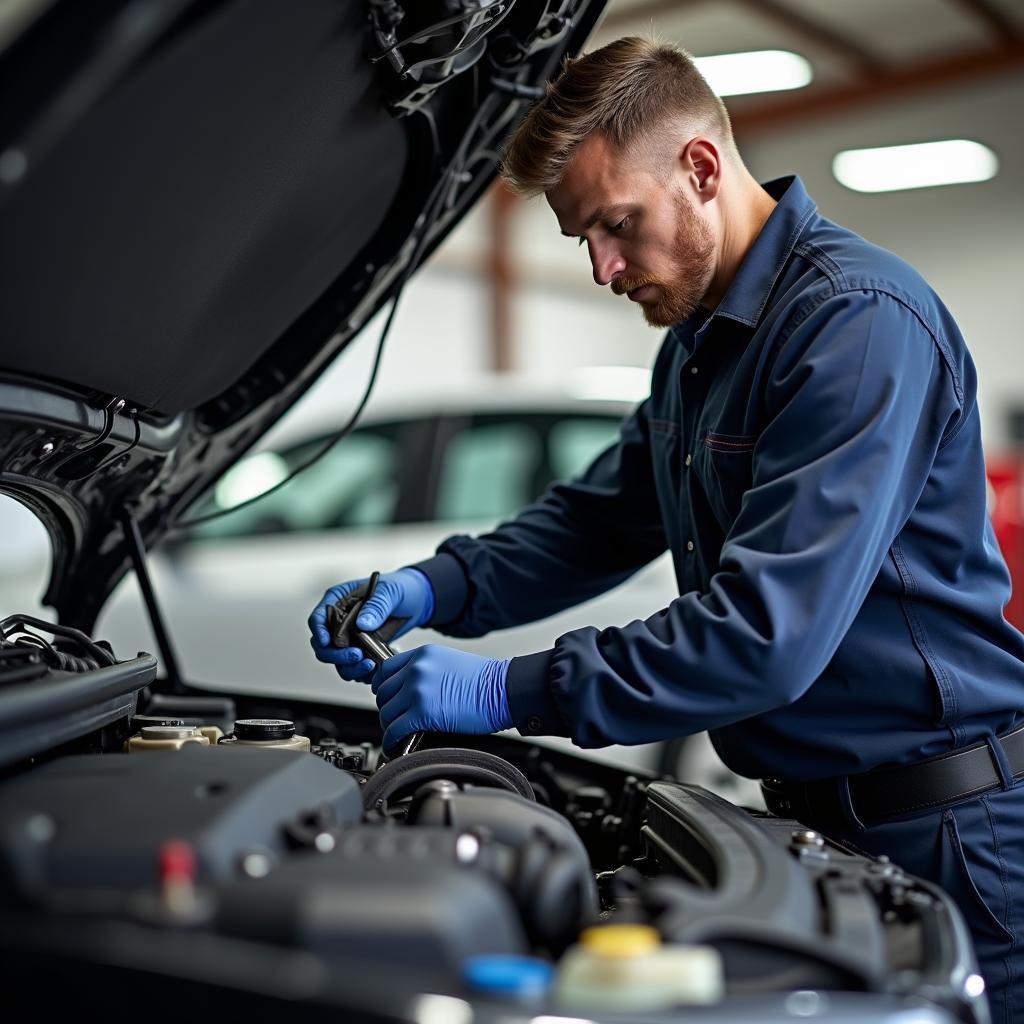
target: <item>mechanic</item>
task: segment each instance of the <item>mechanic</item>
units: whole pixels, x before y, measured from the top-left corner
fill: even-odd
[[[651,394],[623,424],[620,439],[575,480],[556,483],[536,502],[486,536],[449,538],[428,561],[384,575],[357,625],[371,631],[393,616],[461,638],[540,619],[615,587],[669,548],[681,596],[643,618],[613,628],[572,630],[546,650],[503,661],[429,644],[388,658],[377,672],[359,649],[329,647],[325,608],[364,581],[332,587],[310,617],[313,651],[345,678],[372,681],[389,750],[414,730],[485,733],[515,726],[523,735],[568,735],[581,747],[653,742],[708,730],[722,762],[740,775],[762,779],[768,807],[939,883],[958,903],[972,930],[996,1021],[1024,1020],[1024,830],[1024,660],[1024,638],[1002,617],[1010,580],[989,523],[974,366],[954,319],[925,281],[906,262],[822,217],[796,176],[758,185],[737,153],[725,108],[683,52],[648,40],[626,37],[573,61],[515,132],[505,154],[503,176],[521,195],[545,194],[563,233],[587,245],[595,282],[638,304],[649,325],[669,329],[654,365]]]

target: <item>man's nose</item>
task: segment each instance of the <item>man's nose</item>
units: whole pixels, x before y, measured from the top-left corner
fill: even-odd
[[[601,286],[608,285],[618,275],[624,272],[626,264],[616,246],[597,243],[589,243],[589,250],[595,282]]]

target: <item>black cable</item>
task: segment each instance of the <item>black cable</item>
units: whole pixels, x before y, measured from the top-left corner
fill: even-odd
[[[527,779],[516,767],[497,755],[470,748],[435,748],[409,753],[388,762],[369,778],[362,793],[365,808],[385,811],[389,802],[410,789],[439,778],[504,789],[517,794],[527,800],[534,801],[535,797]]]
[[[116,664],[116,658],[102,647],[95,643],[83,632],[68,626],[49,622],[25,614],[15,614],[0,620],[0,640],[17,645],[19,640],[9,640],[9,635],[18,632],[30,639],[29,643],[52,657],[55,667],[70,671],[88,670]],[[87,652],[92,657],[82,658],[58,650],[28,629],[30,626],[44,631],[56,637],[61,637],[72,641]]]
[[[433,163],[436,164],[441,154],[441,147],[439,131],[433,113],[429,107],[420,107],[417,112],[423,116],[427,123],[429,130],[434,158]]]
[[[139,443],[141,436],[141,424],[138,415],[138,410],[132,407],[130,414],[134,430],[134,436],[132,441],[128,448],[114,451],[93,468],[89,475],[92,476],[99,472],[123,457],[133,450]]]
[[[446,190],[454,197],[457,185],[463,181],[467,150],[491,105],[485,102],[478,109],[459,142],[452,159],[424,204],[423,223],[414,251],[400,278],[390,310],[379,339],[371,371],[363,394],[355,410],[343,426],[334,434],[311,456],[270,488],[233,506],[176,523],[168,531],[172,533],[202,525],[245,508],[273,494],[322,458],[336,445],[351,433],[367,405],[379,371],[385,343],[392,325],[404,287],[419,263],[430,237],[431,231],[446,207]],[[432,116],[428,116],[432,138],[439,142]]]
[[[395,295],[391,309],[379,339],[370,375],[362,397],[351,417],[338,432],[330,437],[314,455],[299,465],[284,478],[268,489],[231,507],[181,521],[173,525],[169,532],[173,533],[202,525],[243,509],[279,490],[319,460],[338,443],[349,435],[366,406],[375,383],[383,353],[384,342],[390,329],[398,304],[404,280]]]

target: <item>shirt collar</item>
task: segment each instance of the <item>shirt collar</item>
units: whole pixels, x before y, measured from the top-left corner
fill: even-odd
[[[808,221],[816,211],[816,205],[806,191],[799,177],[794,175],[776,179],[763,184],[763,188],[777,200],[777,204],[744,258],[722,300],[709,318],[727,317],[752,327],[756,325],[767,303],[770,294]]]

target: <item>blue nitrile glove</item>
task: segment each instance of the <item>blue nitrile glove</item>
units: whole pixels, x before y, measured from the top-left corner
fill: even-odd
[[[510,659],[493,659],[439,645],[426,645],[398,654],[382,663],[372,682],[384,730],[383,749],[387,751],[394,748],[406,736],[417,731],[434,731],[476,734],[496,732],[511,727],[513,723],[506,694],[506,678]]]
[[[359,614],[356,624],[359,629],[369,633],[379,629],[388,618],[395,617],[407,620],[395,634],[394,639],[427,622],[433,613],[435,604],[433,589],[426,575],[415,568],[405,568],[380,576],[373,596]],[[308,619],[312,650],[319,661],[334,665],[339,675],[345,680],[367,680],[377,666],[357,647],[335,647],[331,645],[326,619],[328,607],[368,581],[368,577],[343,583],[328,589]]]

